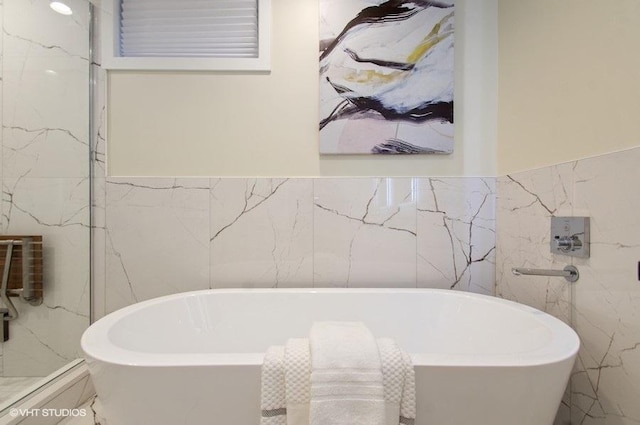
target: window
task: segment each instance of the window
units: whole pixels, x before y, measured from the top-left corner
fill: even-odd
[[[268,71],[270,67],[269,48],[270,0],[102,0],[101,14],[102,44],[102,65],[107,69],[136,70],[229,70]]]

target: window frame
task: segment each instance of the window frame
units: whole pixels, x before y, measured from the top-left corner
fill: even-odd
[[[271,12],[271,0],[257,0],[258,4],[258,58],[215,58],[161,57],[125,57],[119,56],[118,40],[120,22],[115,18],[120,16],[120,0],[101,0],[100,15],[102,67],[109,70],[120,70],[197,71],[271,71],[270,50]]]

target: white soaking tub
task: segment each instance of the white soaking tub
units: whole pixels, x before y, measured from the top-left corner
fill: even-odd
[[[307,337],[312,321],[325,320],[363,321],[377,338],[391,337],[412,356],[416,373],[417,425],[551,425],[565,389],[579,346],[579,339],[572,329],[552,316],[529,307],[497,298],[448,290],[315,289],[311,290],[272,289],[268,290],[214,290],[183,293],[142,302],[112,313],[93,324],[84,334],[81,342],[98,396],[109,425],[199,425],[211,424],[255,425],[259,424],[260,370],[265,351],[271,345],[282,345],[290,337]]]

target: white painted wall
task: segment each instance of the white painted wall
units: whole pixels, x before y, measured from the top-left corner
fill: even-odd
[[[640,144],[640,41],[640,2],[636,0],[618,0],[605,2],[596,0],[534,0],[525,1],[499,0],[499,123],[498,162],[501,175],[630,148]]]
[[[108,173],[114,176],[494,176],[496,172],[497,80],[497,0],[457,0],[456,5],[456,100],[455,146],[453,155],[396,157],[362,156],[320,156],[318,152],[318,0],[273,0],[272,69],[270,74],[248,74],[193,72],[110,72],[108,87]]]

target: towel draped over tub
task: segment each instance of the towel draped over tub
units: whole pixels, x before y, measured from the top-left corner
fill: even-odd
[[[415,396],[415,377],[410,357],[390,339],[374,339],[371,333],[361,322],[316,322],[312,327],[309,339],[289,339],[284,347],[280,346],[270,347],[266,353],[262,368],[261,425],[349,425],[355,423],[371,425],[414,425],[416,415]]]

